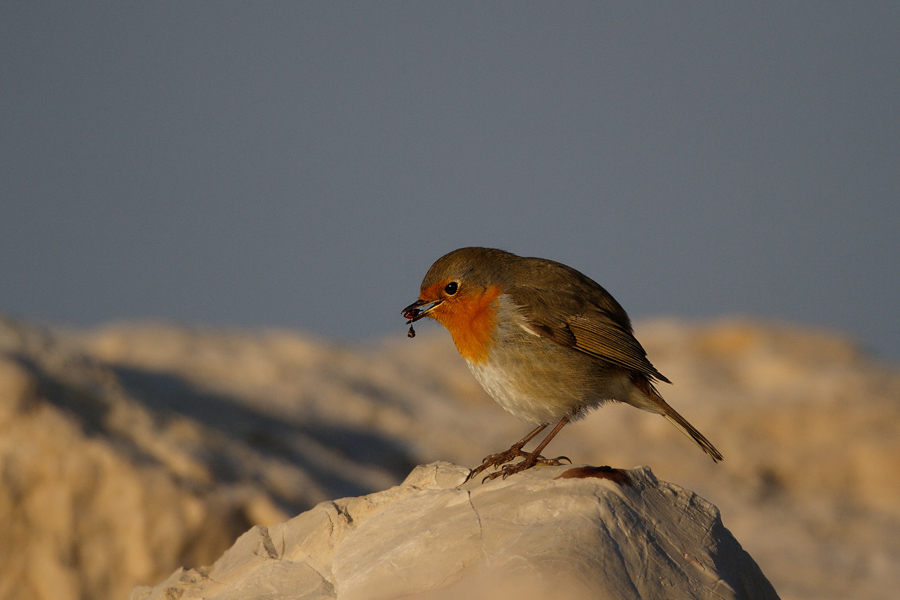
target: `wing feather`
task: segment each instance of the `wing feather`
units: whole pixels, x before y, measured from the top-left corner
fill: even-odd
[[[593,356],[642,373],[648,377],[668,382],[669,380],[656,370],[646,357],[646,353],[631,331],[623,328],[607,315],[592,313],[571,318],[566,322],[576,341],[574,347],[579,350]]]
[[[610,294],[598,284],[575,270],[558,263],[548,264],[544,261],[536,268],[535,279],[544,285],[518,285],[507,290],[525,321],[525,328],[558,344],[572,348],[599,359],[643,374],[652,379],[669,382],[648,360],[645,351],[633,334],[631,324],[626,312]]]

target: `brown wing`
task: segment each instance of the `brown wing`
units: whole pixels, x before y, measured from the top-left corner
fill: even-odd
[[[622,328],[615,320],[604,314],[593,312],[568,319],[567,325],[575,339],[575,348],[593,356],[642,373],[649,377],[668,382],[670,381],[655,369],[646,357],[646,352],[631,332]]]
[[[540,270],[535,272],[531,285],[519,286],[508,290],[514,301],[521,306],[521,313],[531,330],[559,344],[570,347],[602,360],[639,372],[650,378],[668,382],[669,380],[656,370],[646,357],[646,352],[634,336],[627,314],[613,297],[601,286],[574,269],[555,263],[548,268],[546,262],[537,266]]]

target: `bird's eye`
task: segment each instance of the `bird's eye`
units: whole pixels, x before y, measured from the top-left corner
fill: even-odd
[[[445,286],[444,291],[446,294],[451,296],[456,294],[458,290],[458,284],[456,281],[452,281]]]

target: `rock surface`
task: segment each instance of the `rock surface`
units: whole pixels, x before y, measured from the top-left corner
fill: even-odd
[[[326,502],[284,523],[250,529],[210,568],[179,571],[153,588],[136,588],[130,600],[206,598],[210,600],[307,599],[378,600],[413,596],[418,598],[459,597],[522,598],[719,599],[774,599],[778,596],[757,565],[722,524],[717,508],[689,491],[656,479],[648,468],[620,471],[581,467],[540,467],[501,481],[463,483],[468,470],[445,462],[416,468],[400,486],[366,496]]]
[[[124,598],[136,582],[162,578],[164,565],[171,569],[181,564],[202,564],[214,560],[225,546],[255,521],[244,513],[259,505],[261,514],[269,504],[257,491],[217,486],[173,474],[179,466],[191,474],[191,463],[165,451],[154,437],[154,416],[123,394],[111,374],[69,352],[38,331],[0,322],[0,551],[0,598],[15,600],[41,599]],[[170,456],[173,470],[153,458],[154,443],[160,456]],[[284,514],[276,509],[269,514],[273,521]]]
[[[440,327],[424,325],[411,341],[400,323],[397,339],[364,346],[339,346],[285,331],[228,331],[155,324],[119,325],[80,332],[40,327],[0,317],[0,588],[0,600],[123,600],[136,585],[156,585],[178,568],[212,564],[249,527],[273,525],[333,498],[362,496],[398,484],[415,465],[444,459],[471,467],[487,454],[505,449],[529,429],[486,397]],[[660,388],[666,399],[716,444],[726,458],[716,466],[659,416],[612,404],[569,426],[553,442],[548,451],[584,462],[618,466],[651,465],[656,476],[694,491],[717,505],[730,529],[786,600],[889,600],[900,590],[900,448],[900,369],[876,361],[839,336],[782,325],[727,321],[698,324],[662,320],[637,324],[637,333],[654,363],[675,385]]]

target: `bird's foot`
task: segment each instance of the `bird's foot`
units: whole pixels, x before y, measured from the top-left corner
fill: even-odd
[[[481,465],[471,470],[465,481],[466,482],[472,479],[480,473],[491,467],[498,467],[505,464],[518,457],[527,457],[531,455],[522,450],[523,443],[517,443],[506,451],[485,457]]]
[[[498,470],[488,475],[483,479],[482,483],[499,477],[505,479],[511,475],[539,465],[544,466],[557,466],[561,465],[563,460],[567,461],[569,465],[573,463],[568,457],[564,456],[549,459],[539,455],[528,454],[525,459],[518,463],[512,464],[505,464]]]

